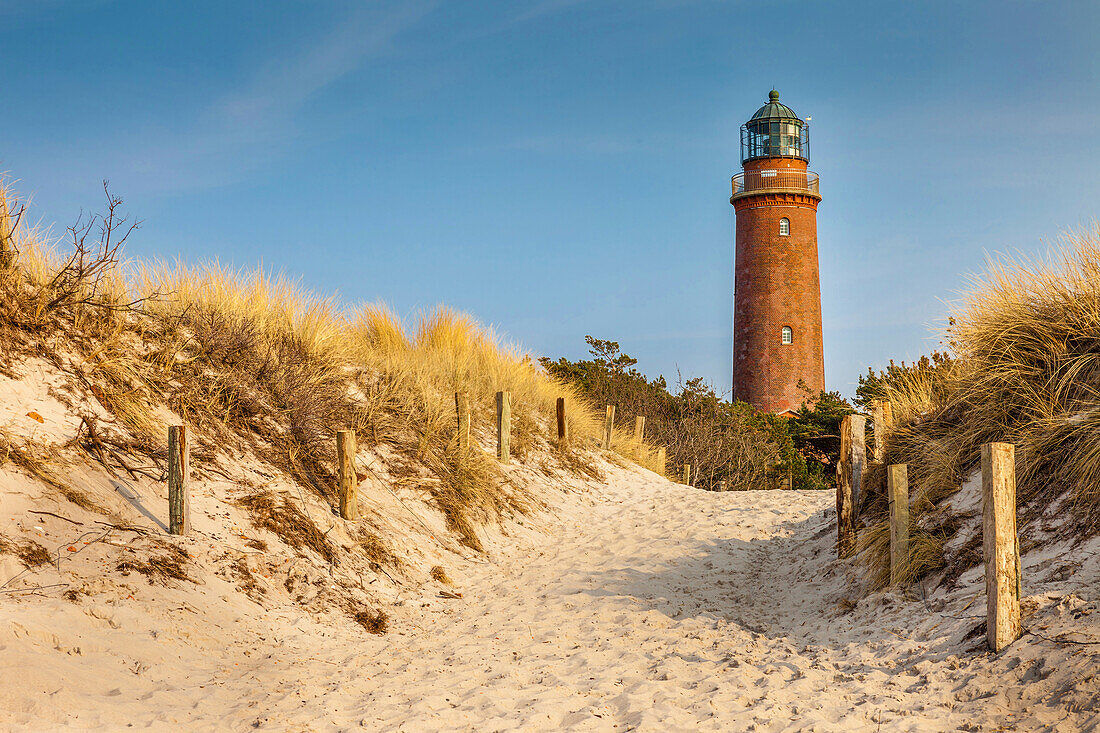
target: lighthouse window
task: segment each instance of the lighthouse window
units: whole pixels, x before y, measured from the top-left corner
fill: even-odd
[[[782,341],[782,344],[787,345],[793,344],[793,332],[792,328],[788,326],[784,326],[782,329],[782,333],[781,337]]]
[[[788,218],[782,218],[779,223],[779,234],[783,236],[788,236],[790,233],[790,223]]]

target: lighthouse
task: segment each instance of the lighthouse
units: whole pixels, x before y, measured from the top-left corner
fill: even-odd
[[[796,413],[806,395],[798,386],[802,380],[815,394],[824,388],[824,373],[816,215],[820,197],[818,174],[809,171],[809,125],[779,100],[779,93],[772,89],[768,100],[741,128],[741,172],[733,176],[730,202],[735,208],[736,228],[733,358],[733,397],[768,413]]]

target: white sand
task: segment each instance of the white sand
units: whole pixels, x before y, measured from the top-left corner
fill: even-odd
[[[980,567],[964,576],[958,589],[918,601],[891,593],[870,595],[846,613],[838,603],[859,596],[851,584],[858,573],[833,561],[832,496],[826,493],[764,492],[714,494],[681,487],[647,473],[610,468],[606,484],[558,497],[557,512],[532,519],[496,538],[488,560],[454,560],[448,569],[460,585],[461,599],[443,598],[433,583],[398,592],[387,636],[372,636],[346,620],[319,618],[290,603],[255,604],[215,574],[171,588],[108,583],[76,604],[50,595],[0,599],[0,707],[10,728],[148,729],[265,730],[685,730],[831,731],[842,730],[1093,730],[1100,726],[1100,646],[1064,645],[1027,636],[996,658],[984,651],[982,636],[963,639],[985,616]],[[1045,635],[1100,640],[1097,544],[1087,543],[1025,560],[1025,592],[1034,611],[1024,624]]]

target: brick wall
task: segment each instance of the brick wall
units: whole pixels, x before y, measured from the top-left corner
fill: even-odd
[[[817,196],[796,193],[762,193],[739,197],[734,202],[736,213],[736,252],[733,383],[735,397],[768,412],[797,410],[805,395],[796,387],[801,378],[816,392],[824,388],[823,354],[816,225]],[[806,168],[805,160],[772,159],[767,161],[749,161],[744,168]],[[782,329],[785,325],[793,329],[793,344],[782,344]],[[790,220],[790,235],[779,235],[781,218]]]

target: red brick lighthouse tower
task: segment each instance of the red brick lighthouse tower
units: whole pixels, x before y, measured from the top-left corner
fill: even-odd
[[[809,140],[807,123],[780,101],[778,92],[772,89],[768,100],[741,129],[741,159],[743,171],[733,177],[733,194],[730,200],[736,211],[736,260],[735,269],[733,387],[734,398],[771,413],[796,412],[805,396],[797,386],[802,379],[815,393],[824,388],[824,374],[816,220],[817,207],[820,200],[818,174],[808,171]]]

